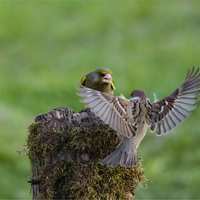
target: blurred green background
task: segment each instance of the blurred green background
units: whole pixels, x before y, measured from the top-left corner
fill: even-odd
[[[188,67],[200,67],[200,1],[194,1],[73,1],[1,1],[0,6],[0,199],[26,199],[31,198],[29,185],[26,181],[30,178],[30,163],[25,153],[18,154],[17,152],[26,149],[27,128],[38,114],[47,112],[56,107],[71,107],[77,113],[85,106],[79,102],[75,87],[84,75],[98,68],[104,67],[112,70],[116,88],[115,95],[123,94],[127,99],[133,89],[144,89],[152,102],[154,100],[153,93],[157,94],[158,99],[161,99],[175,90],[183,81],[186,75]],[[139,154],[142,158],[146,176],[149,180],[147,189],[138,186],[136,193],[136,199],[152,199],[158,198],[172,199],[200,198],[200,144],[200,101],[197,107],[186,121],[166,136],[158,137],[148,131],[146,136],[138,148]]]

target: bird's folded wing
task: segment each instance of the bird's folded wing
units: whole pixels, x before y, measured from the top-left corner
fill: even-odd
[[[114,91],[115,88],[113,78],[111,80],[111,86]]]
[[[83,76],[80,83],[81,85],[85,85],[86,80],[86,76]]]
[[[80,100],[81,102],[86,103],[86,107],[91,109],[91,111],[112,128],[125,137],[129,138],[134,137],[137,131],[137,127],[133,124],[130,121],[127,112],[127,108],[130,102],[127,100],[114,96],[110,94],[91,89],[81,85],[78,86],[80,87],[75,87],[82,93],[76,93],[80,96],[85,98]]]
[[[185,80],[181,86],[172,93],[163,99],[163,100],[156,102],[152,104],[152,110],[151,117],[152,115],[152,120],[150,123],[151,128],[150,126],[151,131],[156,133],[157,135],[164,134],[168,132],[172,129],[174,128],[186,119],[190,114],[190,110],[192,110],[196,107],[195,103],[199,100],[195,96],[199,94],[200,92],[198,89],[200,86],[200,81],[199,76],[200,78],[199,67],[195,72],[195,68],[193,66],[192,70],[188,69],[188,73]]]

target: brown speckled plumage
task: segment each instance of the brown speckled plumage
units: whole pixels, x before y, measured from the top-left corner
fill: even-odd
[[[116,150],[101,161],[101,164],[106,164],[109,166],[115,167],[119,164],[126,167],[136,166],[137,162],[136,157],[136,150],[146,133],[148,126],[150,130],[158,135],[166,134],[186,119],[190,115],[190,111],[196,107],[195,103],[199,100],[195,96],[200,93],[199,86],[200,88],[200,77],[199,68],[195,71],[194,66],[191,71],[188,68],[188,73],[185,80],[181,86],[172,93],[160,101],[153,103],[150,102],[146,94],[143,90],[136,90],[132,92],[130,100],[128,100],[105,93],[93,90],[80,85],[77,89],[83,93],[76,93],[83,98],[79,101],[86,103],[86,107],[91,109],[98,117],[112,128],[117,131],[120,137],[121,141]]]

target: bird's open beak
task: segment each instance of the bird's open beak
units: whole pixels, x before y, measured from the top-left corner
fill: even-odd
[[[102,78],[102,82],[106,83],[110,83],[112,78],[111,75],[112,74],[107,74]]]

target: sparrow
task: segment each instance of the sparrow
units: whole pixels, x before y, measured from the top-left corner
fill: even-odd
[[[89,73],[82,78],[80,84],[89,88],[103,92],[110,93],[108,94],[113,94],[114,88],[115,90],[114,82],[112,78],[112,73],[109,69],[103,68],[101,68]]]
[[[131,98],[128,100],[106,93],[87,88],[81,85],[77,89],[82,92],[77,94],[84,98],[79,101],[86,103],[86,107],[88,108],[105,123],[107,124],[119,134],[121,141],[115,150],[100,162],[101,164],[113,167],[117,166],[119,164],[124,167],[128,167],[137,166],[137,152],[136,150],[146,133],[148,126],[151,132],[155,132],[158,136],[166,134],[186,119],[190,114],[191,110],[195,109],[196,105],[194,104],[199,100],[195,96],[200,93],[199,87],[200,87],[200,78],[199,67],[195,72],[195,68],[193,66],[192,70],[189,69],[185,80],[178,89],[160,101],[151,103],[145,91],[141,90],[134,90],[131,94]]]

